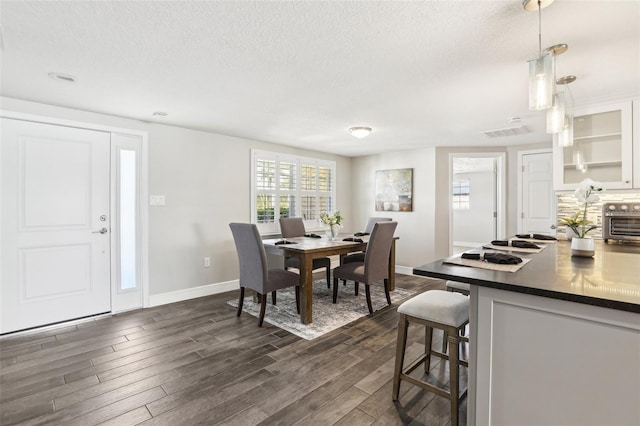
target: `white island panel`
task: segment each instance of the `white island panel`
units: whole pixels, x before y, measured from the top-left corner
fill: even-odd
[[[476,389],[470,393],[476,397],[469,405],[475,408],[475,416],[470,413],[469,424],[488,425],[640,425],[640,314],[484,287],[472,286],[472,322],[476,324],[477,338],[472,340],[476,361],[470,385]]]

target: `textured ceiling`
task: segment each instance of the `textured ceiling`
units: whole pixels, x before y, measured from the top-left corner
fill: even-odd
[[[4,96],[85,110],[352,156],[421,147],[456,145],[475,146],[524,144],[551,140],[544,132],[544,113],[527,111],[527,60],[537,55],[538,16],[522,9],[520,0],[498,1],[427,1],[423,2],[317,1],[280,2],[262,1],[166,1],[158,2],[116,1],[55,1],[0,1],[3,38],[0,93]],[[640,95],[640,1],[578,1],[558,0],[542,12],[542,47],[567,42],[570,50],[557,58],[557,76],[575,74],[579,79],[570,86],[577,105]],[[530,134],[490,139],[480,132],[508,127],[507,118],[519,115]],[[354,139],[348,132],[349,126],[366,125],[375,129],[367,139]],[[49,71],[76,75],[77,83],[69,84],[47,78]],[[168,116],[160,119],[152,117],[153,111],[166,111]]]

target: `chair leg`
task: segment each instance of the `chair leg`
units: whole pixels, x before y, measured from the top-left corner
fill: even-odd
[[[396,347],[396,357],[393,381],[392,400],[397,401],[399,397],[400,379],[404,362],[405,353],[408,328],[408,322],[405,314],[399,314],[397,342]]]
[[[299,286],[295,286],[295,294],[296,304],[296,308],[298,315],[300,312],[300,288]]]
[[[370,314],[373,313],[372,305],[371,300],[370,291],[370,287],[369,285],[365,283],[365,287],[366,297],[368,309]]]
[[[358,296],[359,292],[359,282],[356,281],[354,282],[355,286],[355,296]]]
[[[446,354],[447,353],[448,345],[448,332],[445,330],[443,330],[442,350],[442,352]]]
[[[450,351],[449,356],[449,369],[450,383],[451,405],[451,426],[458,426],[458,419],[459,383],[458,360],[458,346],[459,342],[457,333],[450,334],[448,339]]]
[[[263,322],[266,308],[267,300],[267,295],[266,293],[261,295],[261,306],[259,319],[258,326],[262,327]]]
[[[337,302],[338,284],[338,278],[335,278],[334,276],[333,283],[333,303],[336,304]]]
[[[330,273],[331,271],[330,267],[326,267],[326,274],[327,288],[331,288]]]
[[[432,347],[433,333],[433,328],[426,325],[425,330],[425,354],[427,355],[424,362],[425,373],[428,373],[430,370],[430,364]]]
[[[384,286],[385,294],[388,305],[391,305],[391,301],[389,289],[389,281],[388,279],[384,279]]]
[[[237,311],[237,316],[239,317],[241,314],[243,306],[244,296],[245,292],[245,288],[244,287],[240,287],[240,293]]]
[[[276,305],[276,291],[273,291],[272,294],[272,304],[275,305]]]

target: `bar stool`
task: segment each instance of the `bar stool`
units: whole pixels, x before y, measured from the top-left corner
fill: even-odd
[[[450,292],[457,292],[468,296],[470,293],[470,284],[454,281],[448,280],[450,281],[446,281],[446,290]],[[445,330],[443,337],[442,346],[442,353],[447,351],[448,334]],[[463,328],[460,333],[461,337],[465,335],[465,328]]]
[[[397,401],[399,397],[400,380],[404,380],[415,385],[449,399],[451,403],[451,425],[458,426],[458,410],[459,402],[466,397],[467,389],[459,397],[459,364],[468,367],[468,361],[459,360],[458,351],[460,341],[465,339],[459,336],[459,332],[469,321],[469,297],[461,294],[442,290],[431,290],[416,296],[401,304],[398,309],[399,316],[397,344],[392,396],[393,401]],[[450,382],[449,391],[412,377],[408,375],[415,370],[420,364],[424,363],[425,373],[429,373],[431,355],[449,360],[449,370]],[[407,340],[408,328],[410,321],[425,326],[425,352],[404,369],[404,360]],[[448,333],[449,348],[456,348],[449,351],[449,355],[432,349],[433,328],[440,329]]]
[[[470,293],[470,285],[471,284],[454,281],[449,281],[446,281],[446,287],[447,291],[454,292],[458,292],[465,295],[469,295]]]

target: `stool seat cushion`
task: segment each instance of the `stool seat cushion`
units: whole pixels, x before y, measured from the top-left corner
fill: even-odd
[[[469,297],[458,293],[441,290],[431,290],[416,296],[401,304],[397,312],[422,319],[455,327],[460,327],[469,320]]]
[[[470,285],[471,284],[454,281],[446,281],[446,287],[448,288],[452,288],[466,291],[470,291]]]

